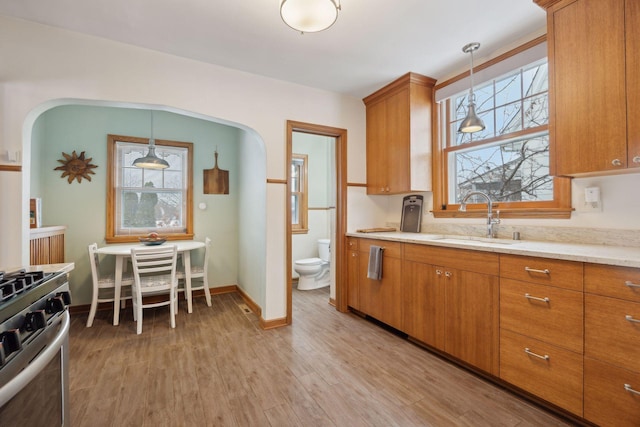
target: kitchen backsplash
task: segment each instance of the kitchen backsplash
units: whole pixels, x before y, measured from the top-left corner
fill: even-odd
[[[497,238],[511,239],[514,232],[520,232],[520,240],[546,241],[568,243],[636,247],[640,247],[640,230],[601,229],[565,227],[515,226],[497,225]],[[439,234],[483,236],[486,231],[486,225],[481,224],[473,225],[445,224],[423,224],[420,232],[428,234]],[[387,226],[400,228],[400,223],[387,223]]]

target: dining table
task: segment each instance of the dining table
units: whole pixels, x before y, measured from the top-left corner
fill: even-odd
[[[129,244],[109,244],[97,249],[97,254],[110,255],[115,256],[115,280],[113,325],[118,325],[119,321],[121,286],[125,260],[131,257],[131,248],[147,247],[141,243],[131,243]],[[188,313],[192,313],[191,269],[191,251],[206,247],[204,242],[189,240],[180,240],[170,241],[172,240],[162,243],[166,245],[176,245],[178,254],[182,254],[185,276],[185,294],[187,302]]]

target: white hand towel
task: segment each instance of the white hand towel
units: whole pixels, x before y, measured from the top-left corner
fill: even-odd
[[[373,245],[370,248],[367,277],[374,280],[382,280],[382,259],[384,247]]]

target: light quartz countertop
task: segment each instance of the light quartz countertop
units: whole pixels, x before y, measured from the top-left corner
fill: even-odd
[[[489,252],[549,258],[583,262],[640,268],[640,248],[618,246],[578,244],[524,240],[498,239],[490,239],[477,236],[465,236],[400,232],[383,232],[371,233],[349,232],[347,236],[369,239],[376,239],[408,243],[423,244],[444,247],[477,250]]]
[[[17,267],[8,268],[0,270],[8,273],[16,271],[23,269],[28,272],[37,271],[42,271],[45,273],[52,273],[61,272],[68,273],[72,271],[75,267],[75,263],[59,263],[55,264],[34,265]]]

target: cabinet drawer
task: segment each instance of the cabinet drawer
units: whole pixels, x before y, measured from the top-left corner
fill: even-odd
[[[585,356],[599,359],[633,371],[640,372],[640,366],[638,362],[640,358],[640,323],[632,321],[631,319],[640,320],[640,303],[631,302],[607,297],[585,294]],[[630,320],[626,318],[632,316]]]
[[[550,343],[579,353],[583,352],[583,293],[549,286],[535,284],[507,279],[502,279],[500,285],[500,327]]]
[[[479,251],[450,248],[445,248],[427,245],[413,244],[405,244],[404,257],[407,260],[434,265],[447,266],[453,266],[459,270],[469,271],[498,276],[499,270],[499,255],[494,253],[490,253]]]
[[[583,264],[579,262],[533,257],[510,255],[500,255],[500,276],[517,280],[554,286],[579,291],[583,291]]]
[[[584,279],[585,285],[585,292],[595,293],[601,295],[619,298],[640,302],[640,269],[634,268],[592,264],[585,264],[585,275]]]
[[[501,329],[500,346],[500,378],[514,385],[573,413],[582,416],[583,390],[583,359],[581,355],[513,332]],[[525,348],[539,356],[526,353]]]
[[[359,244],[359,251],[369,253],[370,246],[374,245],[383,247],[384,249],[383,257],[390,257],[399,258],[401,257],[402,243],[380,240],[364,239]]]
[[[625,385],[636,391],[640,392],[640,373],[636,373],[585,357],[584,366],[584,418],[603,427],[637,427],[640,422],[640,396],[632,391],[625,389]]]

